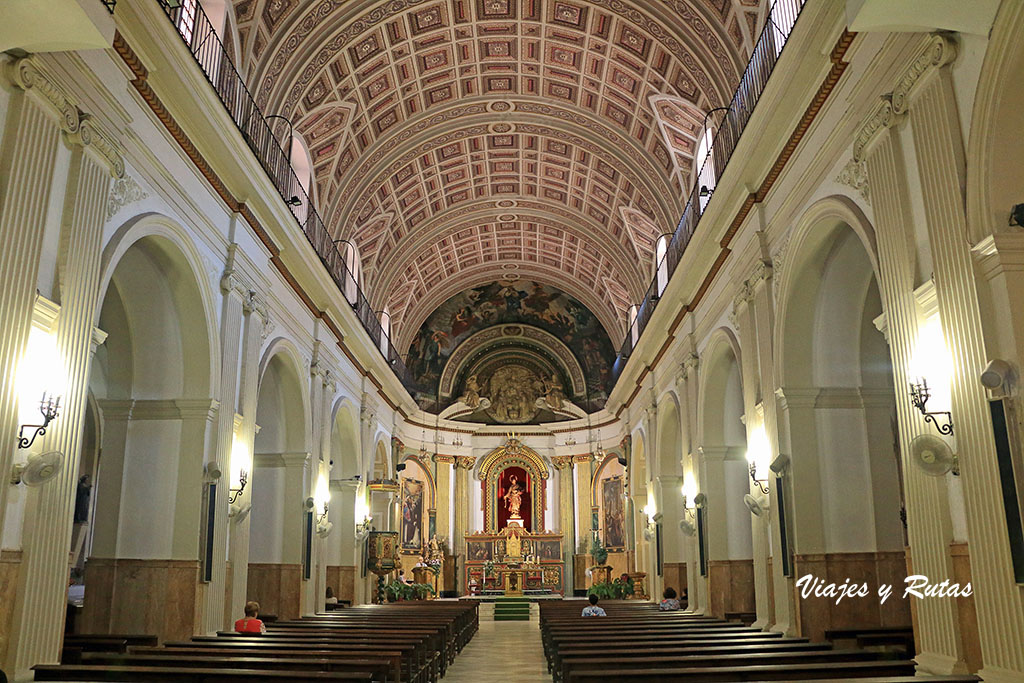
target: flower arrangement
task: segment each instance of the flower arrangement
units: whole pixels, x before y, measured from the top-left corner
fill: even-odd
[[[404,583],[396,580],[384,586],[388,601],[392,602],[414,600],[423,600],[429,595],[435,593],[433,588],[430,584],[410,583]]]

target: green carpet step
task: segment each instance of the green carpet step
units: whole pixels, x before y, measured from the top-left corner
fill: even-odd
[[[531,609],[527,608],[515,608],[499,609],[495,609],[495,614],[518,614],[522,613],[529,614]]]
[[[496,613],[494,616],[494,621],[529,621],[530,617],[528,613],[516,614],[500,614]]]

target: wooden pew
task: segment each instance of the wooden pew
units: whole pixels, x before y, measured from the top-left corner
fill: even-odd
[[[373,676],[367,672],[301,672],[298,676],[293,671],[268,671],[249,669],[219,669],[176,667],[126,667],[90,665],[36,665],[33,669],[36,681],[91,681],[95,682],[116,681],[135,683],[248,683],[252,681],[337,681],[373,683]]]
[[[792,664],[779,666],[754,664],[744,666],[655,668],[640,670],[632,668],[633,660],[620,660],[620,666],[612,669],[596,670],[589,669],[573,671],[566,683],[672,683],[680,681],[689,681],[705,683],[731,683],[739,681],[801,681],[841,676],[850,679],[873,677],[880,677],[887,680],[895,676],[909,676],[914,673],[915,663],[911,660],[893,660]]]
[[[369,673],[374,681],[393,683],[399,681],[400,669],[396,670],[393,659],[363,656],[358,658],[342,657],[318,657],[312,658],[280,657],[263,654],[256,656],[195,656],[182,657],[180,653],[148,654],[131,654],[91,653],[83,657],[83,665],[103,665],[119,667],[180,667],[210,669],[248,669],[309,672],[313,671]]]

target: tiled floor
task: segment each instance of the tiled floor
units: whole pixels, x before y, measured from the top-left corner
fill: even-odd
[[[443,679],[443,683],[551,683],[552,678],[548,675],[541,642],[535,605],[531,621],[493,622],[492,605],[485,605],[491,609],[481,610],[479,630],[470,643],[456,658]]]

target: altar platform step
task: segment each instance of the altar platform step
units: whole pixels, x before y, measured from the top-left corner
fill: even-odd
[[[520,597],[503,597],[495,599],[494,608],[494,621],[528,621],[530,618],[531,608],[531,604],[528,599]]]

